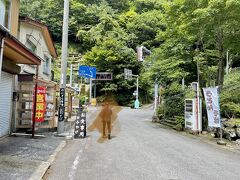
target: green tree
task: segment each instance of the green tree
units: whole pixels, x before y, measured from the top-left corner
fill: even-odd
[[[97,84],[99,94],[105,94],[114,93],[117,99],[120,104],[126,104],[133,98],[132,94],[135,88],[133,80],[129,82],[124,79],[124,68],[132,69],[133,73],[138,74],[140,69],[140,64],[136,60],[135,52],[130,48],[127,47],[125,42],[114,38],[105,38],[102,42],[98,43],[89,51],[85,54],[84,58],[86,65],[96,66],[98,72],[113,72],[113,81],[106,82],[102,83],[102,82]]]

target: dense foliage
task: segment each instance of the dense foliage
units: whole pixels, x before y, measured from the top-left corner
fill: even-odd
[[[240,43],[240,1],[236,0],[120,0],[71,0],[70,9],[69,36],[70,44],[75,44],[75,51],[83,55],[84,63],[88,65],[95,65],[99,71],[113,72],[114,78],[113,82],[101,83],[98,84],[98,95],[106,94],[110,92],[116,94],[118,101],[122,104],[127,104],[134,98],[132,94],[135,89],[134,81],[128,81],[124,80],[123,69],[126,68],[132,69],[134,74],[140,74],[140,97],[142,101],[147,101],[151,98],[153,86],[155,81],[162,85],[167,93],[163,94],[165,100],[176,94],[183,93],[174,90],[181,89],[179,85],[184,77],[186,85],[194,81],[199,80],[201,87],[219,85],[223,90],[222,102],[224,102],[224,116],[232,116],[233,110],[235,115],[239,115],[238,97],[228,97],[225,92],[224,72],[226,64],[226,52],[229,51],[230,67],[237,67],[240,63],[239,57]],[[61,37],[63,9],[63,1],[45,0],[40,1],[36,0],[21,0],[21,14],[40,20],[47,24],[52,32],[55,42],[61,42]],[[136,46],[142,45],[151,50],[152,54],[146,58],[143,64],[136,61]],[[182,114],[181,104],[177,108],[169,109],[166,113],[172,116]],[[178,102],[182,102],[184,96],[180,96]],[[174,102],[169,102],[169,106],[175,105]],[[234,82],[239,83],[235,78]]]
[[[226,81],[225,79],[224,85],[225,85],[222,91],[220,104],[221,102],[221,108],[223,116],[229,118],[239,118],[240,116],[240,90],[239,92],[240,84],[240,69],[234,69],[229,75],[225,77]]]

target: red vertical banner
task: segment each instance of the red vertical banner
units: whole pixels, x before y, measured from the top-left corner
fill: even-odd
[[[35,118],[35,122],[43,122],[44,120],[44,116],[46,109],[46,87],[42,86],[38,86],[37,88],[36,99],[36,111]]]

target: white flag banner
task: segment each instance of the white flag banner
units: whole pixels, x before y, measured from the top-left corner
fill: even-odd
[[[213,87],[211,88],[203,88],[205,100],[206,101],[206,105],[208,117],[208,126],[211,127],[221,127],[220,111],[219,98],[218,91],[218,87]]]

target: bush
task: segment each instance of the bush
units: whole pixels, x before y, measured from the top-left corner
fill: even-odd
[[[240,84],[240,72],[236,72],[234,73],[230,73],[228,76],[228,78],[225,78],[224,87],[222,90],[220,98],[221,110],[222,116],[228,118],[235,118],[240,117],[240,90],[239,92]]]
[[[165,118],[169,118],[177,116],[183,116],[184,114],[184,107],[185,95],[185,91],[183,90],[181,85],[177,83],[174,83],[169,86],[169,87],[165,89],[164,95],[165,111]]]
[[[183,128],[185,125],[185,120],[184,116],[175,116],[176,120],[176,126],[177,126],[181,128]]]
[[[97,103],[103,103],[106,98],[106,96],[101,96],[97,97]]]
[[[160,106],[158,106],[157,111],[157,115],[159,119],[160,120],[164,118],[164,106],[162,105]]]
[[[78,95],[77,98],[79,99],[79,103],[80,105],[84,105],[85,101],[87,97],[88,96],[82,95]]]

